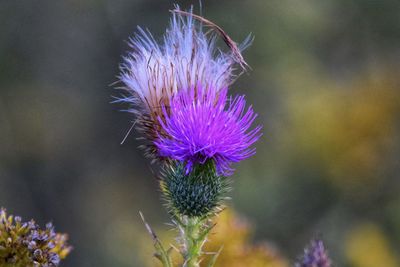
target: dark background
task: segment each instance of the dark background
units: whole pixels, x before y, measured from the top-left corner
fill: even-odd
[[[255,43],[243,54],[254,71],[241,77],[231,89],[232,93],[245,93],[259,115],[258,122],[264,125],[264,135],[257,145],[257,156],[238,165],[230,205],[252,222],[255,228],[254,240],[268,240],[287,258],[292,259],[302,251],[302,247],[312,237],[319,234],[323,237],[337,266],[352,267],[400,267],[400,199],[399,130],[400,98],[399,84],[400,36],[400,2],[393,0],[375,1],[353,0],[324,1],[310,0],[220,0],[203,2],[203,15],[223,27],[234,40],[243,40],[250,31],[255,35]],[[151,243],[137,214],[140,209],[155,228],[164,231],[168,217],[160,202],[157,184],[148,161],[136,147],[141,144],[131,135],[123,145],[119,144],[134,117],[118,110],[124,107],[110,104],[112,95],[119,94],[110,84],[115,82],[121,57],[129,49],[126,41],[135,31],[136,25],[144,26],[160,37],[167,25],[173,1],[120,0],[20,1],[1,0],[0,9],[0,205],[26,219],[34,218],[41,223],[52,220],[59,231],[69,233],[74,250],[62,266],[143,266],[144,259],[151,257]],[[198,1],[178,1],[184,9],[193,4],[198,8]]]

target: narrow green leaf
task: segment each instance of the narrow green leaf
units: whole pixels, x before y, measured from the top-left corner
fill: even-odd
[[[198,240],[205,240],[205,239],[209,233],[214,227],[217,224],[213,224],[209,226],[206,229],[200,233]]]
[[[217,259],[221,252],[222,252],[223,246],[221,246],[221,247],[218,251],[218,252],[213,255],[209,262],[207,267],[212,267],[214,266]]]
[[[146,221],[142,213],[140,211],[139,213],[144,224],[147,230],[151,236],[154,242],[154,246],[156,250],[156,252],[154,255],[156,258],[160,260],[164,267],[173,267],[172,261],[170,256],[170,252],[169,252],[171,248],[167,251],[166,251],[161,242],[155,233],[150,226]]]

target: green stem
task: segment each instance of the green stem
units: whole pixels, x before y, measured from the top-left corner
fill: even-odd
[[[182,230],[184,246],[185,249],[183,254],[184,258],[184,267],[200,267],[200,257],[202,254],[202,248],[205,242],[208,230],[204,230],[204,226],[205,220],[195,217],[188,217],[184,219],[184,224]]]

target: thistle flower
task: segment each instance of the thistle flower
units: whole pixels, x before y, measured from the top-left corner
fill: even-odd
[[[150,32],[138,27],[138,33],[130,40],[131,52],[125,57],[121,68],[120,81],[126,86],[122,88],[127,94],[118,98],[116,102],[124,102],[130,105],[129,111],[137,115],[136,125],[137,129],[144,134],[145,139],[151,141],[147,152],[151,155],[157,154],[151,142],[157,139],[161,130],[157,117],[165,115],[162,111],[162,106],[168,106],[173,96],[179,92],[188,90],[194,86],[201,85],[204,90],[211,88],[217,91],[228,87],[234,81],[237,76],[234,72],[236,63],[243,67],[242,59],[240,52],[252,42],[250,36],[238,47],[219,27],[207,20],[201,21],[200,16],[196,16],[189,12],[180,11],[178,6],[174,11],[169,27],[164,35],[162,43],[158,44]],[[231,51],[225,53],[215,47],[218,35],[223,34]],[[214,33],[207,34],[203,31],[204,25],[215,28]]]
[[[162,159],[165,168],[160,183],[162,191],[179,232],[180,252],[184,261],[184,266],[199,267],[202,254],[202,248],[209,232],[213,227],[209,220],[219,209],[225,193],[228,189],[227,176],[233,173],[231,164],[245,159],[255,154],[255,148],[250,147],[260,138],[261,126],[250,129],[257,115],[253,111],[252,107],[246,108],[246,103],[243,96],[227,98],[227,89],[240,74],[236,74],[235,69],[237,64],[244,70],[248,67],[240,52],[251,43],[250,35],[239,47],[218,25],[202,17],[189,12],[181,11],[177,5],[170,24],[164,36],[162,44],[157,43],[150,32],[138,28],[139,33],[129,41],[133,50],[124,60],[119,79],[125,86],[126,95],[117,98],[117,102],[129,103],[130,107],[128,111],[134,113],[137,117],[134,124],[147,142],[144,145],[147,155],[157,159]],[[155,242],[156,256],[165,266],[172,266],[170,251],[165,249],[149,226],[145,223]],[[216,48],[217,37],[221,37],[228,47],[230,52],[224,52]],[[203,32],[203,27],[209,27],[208,32]],[[218,254],[214,254],[214,263]]]
[[[313,240],[308,248],[305,249],[304,254],[300,262],[296,263],[294,267],[329,267],[331,266],[331,262],[329,258],[326,250],[322,241],[320,240]]]
[[[182,92],[172,99],[169,108],[163,107],[163,115],[158,118],[160,124],[165,134],[159,136],[159,138],[155,143],[161,156],[169,158],[186,163],[187,173],[197,164],[204,164],[209,161],[215,162],[217,173],[221,175],[230,175],[234,171],[231,167],[231,162],[238,162],[247,158],[255,154],[255,148],[251,148],[252,144],[257,141],[260,136],[261,125],[249,130],[253,122],[257,115],[253,111],[251,105],[246,111],[246,103],[243,95],[232,98],[227,98],[227,89],[223,89],[218,91],[212,88],[205,90],[198,86]]]
[[[39,266],[55,267],[59,265],[60,261],[66,257],[72,248],[67,243],[67,235],[56,233],[52,224],[49,222],[43,230],[32,220],[28,222],[22,222],[21,218],[17,216],[7,216],[6,211],[3,209],[0,210],[0,266],[34,267]]]

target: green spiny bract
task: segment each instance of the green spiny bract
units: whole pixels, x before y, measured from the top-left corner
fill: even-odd
[[[218,211],[222,204],[222,200],[224,200],[226,191],[229,191],[228,178],[217,174],[214,163],[210,161],[204,164],[199,164],[195,166],[189,172],[183,163],[178,162],[174,162],[165,167],[162,179],[161,180],[161,188],[167,203],[167,206],[172,214],[176,216],[201,217],[207,216]]]
[[[48,223],[44,229],[42,229],[32,220],[28,222],[22,222],[20,217],[16,216],[7,216],[5,209],[0,209],[0,267],[35,267],[39,266],[54,267],[58,266],[61,260],[67,256],[71,249],[71,248],[67,243],[67,235],[56,233],[51,223]]]

